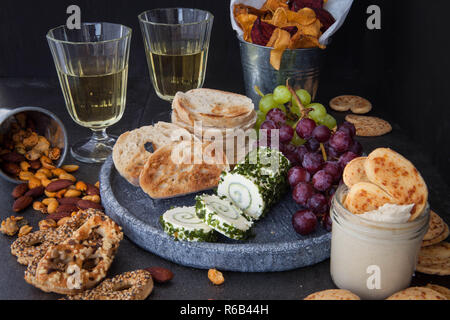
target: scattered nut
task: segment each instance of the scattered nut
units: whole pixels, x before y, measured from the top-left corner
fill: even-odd
[[[34,198],[42,196],[44,193],[44,188],[43,186],[39,186],[37,187],[36,187],[27,191],[27,192],[23,195],[32,197]]]
[[[72,215],[72,213],[70,212],[62,212],[58,213],[54,213],[47,216],[47,219],[51,219],[56,221],[57,222],[65,217],[71,217]]]
[[[19,174],[19,179],[24,181],[28,181],[32,178],[34,177],[33,173],[28,171],[20,171]]]
[[[52,198],[46,198],[42,200],[42,203],[46,206],[47,206],[51,203],[49,202],[56,201],[56,199],[51,197]]]
[[[101,201],[100,196],[96,195],[87,195],[89,196],[85,196],[81,199],[84,200],[86,200],[91,201],[96,203],[100,203]]]
[[[67,172],[69,172],[69,173],[77,171],[79,168],[79,166],[77,165],[63,165],[61,168]]]
[[[57,224],[55,220],[51,219],[46,219],[39,221],[39,229],[41,230],[45,230],[58,227],[57,226]]]
[[[29,162],[25,161],[21,161],[23,162],[20,162],[20,167],[22,171],[28,171],[31,166]]]
[[[61,154],[61,150],[59,148],[55,147],[51,149],[50,148],[49,154],[50,155],[48,155],[50,159],[55,161],[59,159]]]
[[[6,162],[2,164],[2,167],[3,171],[10,175],[15,176],[19,175],[19,174],[21,171],[20,166],[13,162]]]
[[[50,170],[46,168],[42,168],[38,169],[36,173],[40,173],[44,174],[47,178],[51,178],[53,175],[51,171],[52,170]]]
[[[57,226],[60,226],[68,222],[71,218],[71,216],[66,216],[68,217],[64,217],[59,220],[58,219]]]
[[[13,189],[13,190],[11,194],[13,197],[14,198],[16,199],[24,195],[28,190],[28,185],[27,183],[23,183],[18,185]]]
[[[47,213],[47,208],[42,202],[36,201],[33,204],[33,209],[37,211],[40,211],[42,213]]]
[[[68,187],[73,184],[73,181],[66,179],[59,179],[57,180],[52,182],[46,187],[46,191],[52,192],[56,192],[62,189],[64,189]]]
[[[29,206],[33,201],[33,198],[29,196],[21,196],[14,201],[13,206],[13,211],[15,212],[19,212],[23,210]]]
[[[68,189],[66,193],[65,191],[64,197],[68,198],[73,197],[79,197],[81,195],[81,191],[74,189],[69,189],[69,191]]]
[[[32,228],[32,227],[28,225],[26,225],[22,226],[19,230],[18,238],[19,237],[23,236],[31,232]]]
[[[1,222],[0,232],[2,232],[2,233],[10,236],[14,236],[17,232],[19,229],[18,224],[17,226],[17,221],[14,216],[12,216]]]
[[[215,269],[209,269],[208,272],[208,277],[211,282],[216,285],[221,285],[224,281],[225,280],[222,273],[219,271]]]
[[[83,209],[90,209],[90,208],[99,210],[103,210],[103,207],[99,204],[92,201],[86,200],[79,200],[77,203],[78,208]]]
[[[53,164],[52,160],[46,156],[42,156],[40,159],[42,166],[43,167],[49,169],[54,169],[56,168]]]
[[[59,205],[58,201],[54,200],[56,201],[52,201],[48,204],[47,209],[48,213],[51,214],[56,213],[57,209]]]
[[[82,181],[78,181],[75,185],[76,189],[80,191],[85,192],[87,190],[87,186],[86,183],[85,183]]]
[[[28,185],[29,189],[32,189],[42,186],[41,180],[38,179],[33,176],[34,177],[31,177],[28,181]]]
[[[72,182],[76,182],[77,180],[74,176],[68,173],[65,172],[63,173],[58,176],[60,178],[58,179],[62,179],[71,180]]]
[[[168,269],[160,267],[151,267],[144,269],[147,271],[151,274],[154,281],[158,283],[164,283],[169,281],[174,278],[172,277],[174,276],[172,272]]]

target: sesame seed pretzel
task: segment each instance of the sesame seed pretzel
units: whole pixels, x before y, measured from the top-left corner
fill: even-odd
[[[64,299],[69,300],[144,300],[149,296],[153,288],[153,281],[150,273],[145,270],[137,270],[124,273],[116,276],[110,279],[105,280],[95,288],[76,295],[68,296]]]
[[[86,222],[73,232],[72,236],[62,244],[50,247],[42,258],[38,263],[35,272],[35,277],[31,282],[36,286],[45,291],[49,291],[64,294],[73,294],[93,287],[104,278],[111,264],[119,244],[123,237],[120,227],[112,220],[103,214],[101,215],[93,215],[86,220]]]

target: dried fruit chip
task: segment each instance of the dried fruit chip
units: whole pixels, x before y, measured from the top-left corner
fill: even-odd
[[[291,37],[290,33],[282,29],[276,28],[272,35],[272,36],[267,45],[268,46],[272,46],[273,48],[270,55],[270,62],[274,69],[278,70],[280,69],[281,61],[284,51],[288,48],[290,41]]]
[[[305,7],[314,8],[323,8],[324,2],[323,0],[291,0],[289,3],[289,8],[294,11],[297,11]]]
[[[257,19],[256,19],[253,25],[251,32],[251,38],[253,42],[254,43],[259,45],[266,46],[272,35],[276,27],[268,23],[264,22],[259,18]]]
[[[251,33],[253,25],[255,21],[258,17],[256,15],[250,14],[241,14],[237,16],[236,15],[236,20],[239,26],[240,26],[244,33],[243,37],[245,41],[251,41]]]
[[[288,4],[281,0],[267,0],[263,5],[261,9],[262,10],[266,10],[275,11],[279,8],[283,8],[288,9]]]

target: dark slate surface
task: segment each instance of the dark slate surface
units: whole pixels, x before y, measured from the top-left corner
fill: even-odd
[[[313,291],[334,288],[329,272],[329,259],[312,266],[282,272],[258,273],[224,272],[226,282],[221,286],[213,286],[207,278],[206,270],[196,269],[175,264],[143,250],[125,238],[121,245],[115,260],[109,272],[110,276],[126,271],[151,266],[160,266],[169,268],[174,272],[175,276],[171,283],[156,286],[150,299],[301,299]],[[77,126],[70,118],[66,110],[59,86],[56,81],[10,79],[0,79],[0,107],[17,107],[23,105],[31,105],[44,106],[58,115],[65,124],[69,134],[69,144],[89,134],[89,130]],[[359,139],[364,146],[366,153],[379,146],[391,147],[407,157],[415,164],[424,177],[430,189],[429,200],[431,207],[450,224],[450,203],[448,182],[444,181],[440,172],[433,167],[429,156],[422,147],[414,143],[398,125],[393,124],[393,132],[383,137]],[[138,80],[130,80],[128,88],[127,107],[123,119],[109,130],[112,134],[119,134],[124,131],[153,122],[157,114],[169,110],[169,104],[157,98],[153,92],[148,81]],[[58,295],[44,293],[27,284],[23,279],[24,266],[19,265],[10,253],[9,247],[13,239],[0,234],[0,299],[56,299]],[[348,88],[357,88],[358,84],[342,81],[334,84],[332,88],[321,86],[318,100],[325,103],[333,96],[344,92],[348,92]],[[0,180],[0,198],[4,202],[1,206],[0,216],[2,220],[13,213],[11,209],[13,201],[10,194],[14,185]],[[413,285],[421,285],[430,282],[450,287],[450,277],[431,276],[418,273],[413,279]],[[93,183],[98,180],[100,165],[83,165],[76,176],[82,180]],[[35,229],[43,215],[29,209],[22,213]],[[69,156],[66,163],[78,163]],[[342,114],[334,114],[339,119],[343,118]],[[376,116],[380,112],[375,108],[373,112]],[[380,114],[389,120],[389,114]]]

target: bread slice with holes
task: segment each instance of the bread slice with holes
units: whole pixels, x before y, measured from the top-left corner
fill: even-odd
[[[172,108],[177,111],[179,118],[186,124],[193,126],[195,121],[202,121],[204,126],[211,126],[223,128],[230,128],[240,126],[249,122],[253,117],[254,106],[251,99],[243,95],[218,90],[202,88],[187,91],[186,93],[180,92],[176,94],[172,104]]]
[[[228,162],[226,156],[222,150],[216,149],[212,143],[198,143],[183,141],[165,145],[157,150],[149,157],[140,174],[139,183],[143,191],[147,193],[153,199],[166,198],[183,195],[204,190],[210,189],[218,185],[221,172],[229,168]]]
[[[136,186],[139,186],[139,175],[147,160],[152,153],[146,149],[146,145],[150,143],[154,151],[165,145],[170,143],[177,139],[185,140],[196,139],[188,131],[174,124],[165,122],[159,122],[154,125],[145,126],[126,132],[119,136],[114,146],[112,154],[113,161],[116,169],[127,181]]]

